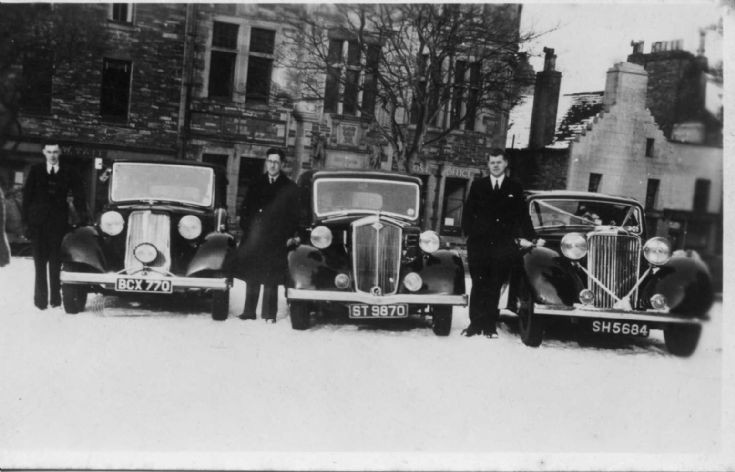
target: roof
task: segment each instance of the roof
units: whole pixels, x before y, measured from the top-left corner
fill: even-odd
[[[376,178],[381,178],[391,180],[407,181],[412,182],[421,183],[421,179],[417,176],[393,171],[369,170],[355,169],[353,170],[322,170],[314,171],[312,175],[312,180],[318,178],[353,178],[358,177],[375,179]]]
[[[604,91],[596,92],[585,92],[569,94],[565,94],[560,101],[560,109],[565,111],[557,125],[554,141],[549,147],[558,148],[567,148],[570,142],[575,141],[578,136],[585,134],[589,127],[598,115],[603,109],[603,105]]]
[[[526,193],[531,197],[571,198],[582,199],[605,200],[615,202],[638,205],[641,204],[636,199],[629,197],[612,195],[595,192],[561,190],[528,190]]]

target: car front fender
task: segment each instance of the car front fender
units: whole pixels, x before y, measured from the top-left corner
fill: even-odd
[[[686,314],[693,316],[704,316],[714,302],[714,294],[710,272],[704,262],[695,257],[683,256],[674,256],[665,265],[654,271],[642,286],[640,292],[640,297],[643,304],[650,305],[650,298],[657,293],[664,296],[671,313]]]
[[[288,265],[291,287],[299,289],[334,289],[334,278],[340,271],[351,275],[350,264],[348,256],[335,250],[320,250],[307,244],[303,244],[288,253]]]
[[[106,272],[107,262],[101,247],[99,235],[96,229],[92,226],[82,226],[66,234],[62,241],[61,252],[61,259],[62,263],[68,263],[83,264],[99,272]]]
[[[537,303],[548,305],[564,305],[571,306],[578,301],[578,293],[584,288],[584,284],[577,270],[570,261],[552,249],[541,247],[536,247],[527,252],[523,256],[522,264],[528,281],[532,289]]]
[[[423,281],[423,287],[418,293],[445,294],[465,294],[465,270],[460,256],[453,251],[447,250],[440,250],[432,254],[427,255],[421,268],[418,272]]]
[[[186,275],[189,276],[205,271],[210,271],[221,272],[226,271],[226,265],[230,251],[235,247],[235,241],[233,236],[227,233],[215,233],[207,234],[204,241],[197,250],[189,265]]]

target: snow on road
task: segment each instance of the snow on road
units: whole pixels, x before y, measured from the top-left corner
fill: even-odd
[[[436,338],[427,324],[415,321],[386,324],[320,324],[305,332],[292,331],[283,297],[276,325],[230,317],[225,323],[210,320],[207,303],[180,297],[131,303],[114,297],[91,296],[85,312],[72,317],[59,308],[39,312],[32,304],[32,261],[16,258],[0,274],[0,467],[140,467],[199,468],[287,467],[424,469],[617,467],[629,470],[641,467],[712,470],[729,463],[723,438],[723,364],[721,303],[715,305],[697,353],[688,360],[667,355],[659,331],[647,340],[611,343],[588,337],[580,344],[568,330],[553,330],[538,350],[523,346],[514,331],[512,320],[502,326],[499,339],[464,338],[458,333],[467,323],[467,309],[457,309],[450,337]],[[232,293],[232,315],[242,310],[244,284],[238,283]]]

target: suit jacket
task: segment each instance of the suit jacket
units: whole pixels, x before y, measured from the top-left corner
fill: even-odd
[[[492,258],[513,256],[517,251],[516,238],[534,239],[536,235],[528,211],[521,184],[506,177],[497,193],[492,189],[490,177],[484,177],[473,182],[463,211],[462,230],[467,238],[468,256],[476,261],[482,261]]]
[[[70,193],[73,197],[74,208],[82,221],[86,221],[88,213],[83,184],[79,175],[67,166],[60,165],[55,176],[50,176],[47,171],[46,162],[32,165],[23,188],[22,222],[27,225],[32,234],[36,233],[42,226],[54,231],[67,232],[69,224],[69,208],[67,197]]]
[[[243,231],[243,238],[237,251],[236,264],[233,270],[235,276],[247,281],[268,284],[279,284],[283,282],[286,273],[288,248],[286,246],[287,240],[294,235],[298,227],[299,209],[298,187],[284,175],[280,173],[274,183],[270,184],[266,173],[256,178],[248,190],[239,212],[241,227]]]

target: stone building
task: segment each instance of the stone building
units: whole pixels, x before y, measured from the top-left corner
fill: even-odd
[[[107,25],[110,38],[101,56],[88,58],[65,67],[58,67],[53,63],[23,63],[23,75],[49,86],[33,88],[35,94],[23,96],[18,118],[23,134],[9,137],[0,167],[0,181],[11,192],[21,186],[30,164],[43,161],[40,142],[44,137],[53,136],[59,139],[62,145],[64,165],[75,166],[83,177],[91,205],[98,206],[106,191],[103,175],[105,165],[111,158],[175,158],[180,145],[181,119],[182,70],[187,9],[183,4],[99,4],[87,5],[89,16]]]
[[[76,71],[84,69],[83,80],[69,90],[67,70],[47,68],[50,84],[48,106],[22,109],[19,118],[24,132],[10,143],[0,168],[4,181],[21,186],[30,163],[41,160],[40,141],[47,135],[61,139],[65,161],[81,170],[92,201],[98,208],[105,194],[104,170],[111,158],[179,158],[219,163],[227,168],[229,184],[227,202],[231,222],[252,178],[262,172],[266,149],[275,146],[286,149],[285,172],[295,179],[302,171],[317,167],[338,168],[393,168],[391,152],[371,129],[371,117],[363,111],[377,106],[365,90],[351,98],[327,83],[323,102],[306,102],[299,99],[299,86],[288,72],[288,54],[299,54],[296,45],[289,41],[289,27],[283,15],[304,5],[231,3],[88,4],[89,14],[105,24],[111,34],[104,54],[73,65]],[[425,147],[419,164],[412,170],[424,180],[424,225],[451,237],[459,235],[462,208],[471,180],[486,171],[486,157],[490,148],[505,146],[507,114],[476,113],[475,119],[449,135],[438,145]],[[520,5],[486,5],[486,13],[504,15],[512,24],[519,25]],[[348,55],[349,39],[330,33],[330,46]],[[356,77],[366,81],[366,62]],[[443,125],[439,121],[429,133],[439,133]],[[413,129],[407,121],[408,134]]]

